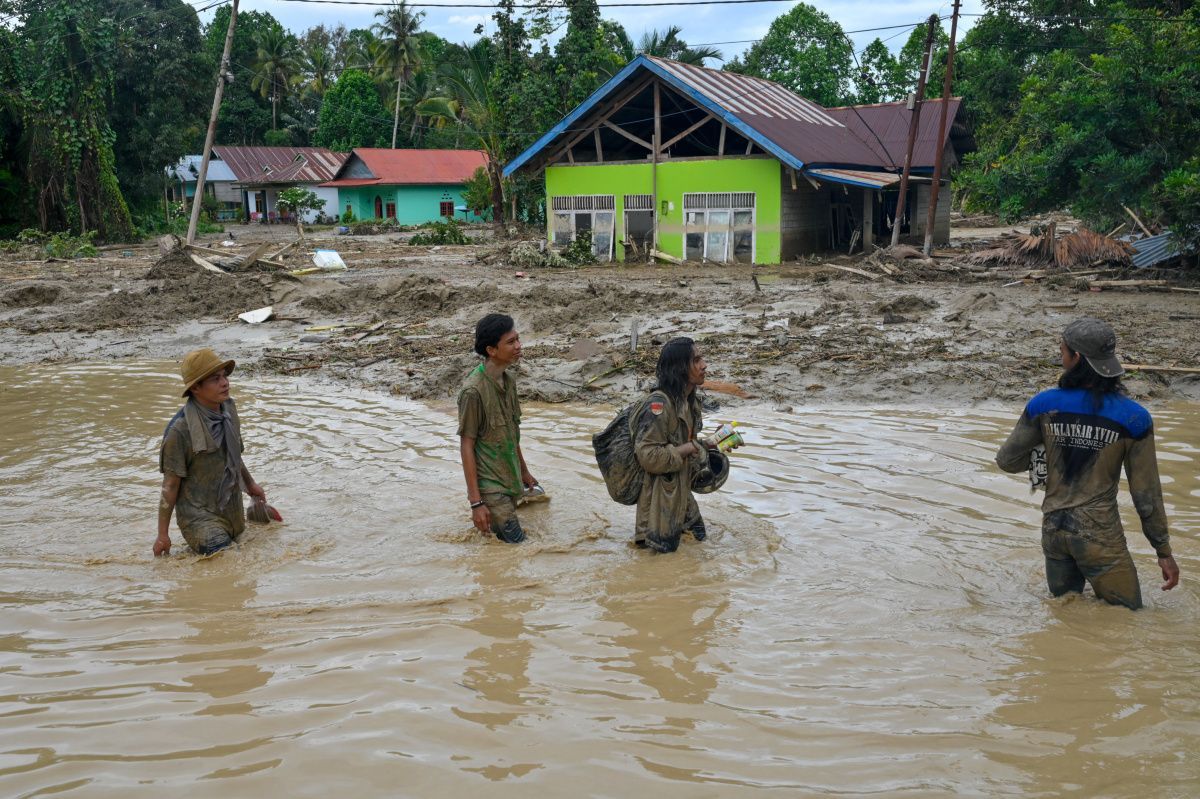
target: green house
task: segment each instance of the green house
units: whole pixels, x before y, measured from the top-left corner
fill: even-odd
[[[394,219],[402,225],[421,225],[447,217],[453,217],[466,221],[484,221],[467,207],[463,197],[464,184],[479,167],[486,167],[487,157],[481,150],[443,150],[355,148],[332,180],[321,187],[337,189],[338,198],[337,213],[344,215],[348,212],[358,219]]]
[[[549,242],[564,246],[586,232],[599,259],[647,260],[652,251],[688,261],[774,263],[821,251],[868,249],[890,233],[897,205],[902,202],[901,238],[920,242],[924,237],[935,153],[941,148],[953,160],[948,135],[935,142],[940,101],[926,102],[913,156],[912,176],[904,199],[898,195],[911,111],[902,102],[828,110],[766,80],[640,55],[508,165],[505,177],[524,171],[545,171]],[[949,189],[940,192],[934,229],[934,241],[949,240]],[[957,112],[958,100],[952,100],[948,111]]]

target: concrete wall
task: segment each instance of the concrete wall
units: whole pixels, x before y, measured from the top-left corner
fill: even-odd
[[[421,225],[440,219],[440,203],[449,201],[456,207],[464,205],[462,184],[405,186],[404,185],[377,185],[336,189],[338,196],[331,208],[336,208],[336,213],[344,214],[349,205],[357,219],[370,219],[376,217],[375,200],[379,196],[385,218],[389,202],[396,204],[396,220],[403,225]],[[475,222],[484,221],[478,216],[468,211],[465,220]],[[462,212],[455,211],[455,219],[464,220]]]
[[[659,251],[680,258],[684,258],[684,225],[683,194],[698,192],[755,192],[755,263],[777,263],[780,258],[780,163],[772,157],[752,156],[717,159],[676,160],[660,162],[657,167],[657,218]],[[548,239],[552,242],[553,198],[557,196],[614,195],[616,209],[616,242],[624,239],[624,195],[654,194],[653,166],[648,162],[641,163],[556,165],[546,168]],[[617,260],[624,260],[624,251],[618,242],[615,249]]]
[[[783,167],[781,189],[781,260],[788,260],[827,249],[829,245],[830,201],[828,193],[815,188],[801,175],[796,175],[796,190],[792,189],[792,178],[788,169]]]

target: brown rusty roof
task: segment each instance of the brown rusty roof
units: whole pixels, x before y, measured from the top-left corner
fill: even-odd
[[[904,101],[888,103],[830,108],[827,112],[860,138],[869,138],[874,142],[876,135],[882,143],[876,142],[876,149],[885,148],[897,166],[903,167],[909,124],[912,114]],[[933,169],[935,157],[939,148],[936,142],[942,100],[939,98],[923,102],[917,138],[914,145],[913,167],[917,169]],[[947,137],[961,103],[961,98],[951,98],[948,112]]]
[[[325,148],[305,147],[223,146],[214,146],[214,151],[226,163],[236,176],[239,183],[250,185],[261,185],[283,183],[321,183],[332,179],[348,157],[347,153],[337,153]]]

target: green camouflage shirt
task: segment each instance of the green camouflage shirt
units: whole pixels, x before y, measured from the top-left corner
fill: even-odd
[[[467,376],[458,399],[459,419],[458,436],[475,439],[474,449],[480,493],[500,493],[519,498],[523,490],[518,453],[520,437],[520,407],[514,378],[505,371],[500,385],[486,375],[484,365],[480,365]]]

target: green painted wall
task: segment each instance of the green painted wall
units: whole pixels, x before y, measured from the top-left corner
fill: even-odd
[[[684,254],[684,227],[683,194],[697,192],[755,192],[755,263],[778,263],[780,259],[780,209],[782,180],[780,163],[772,158],[756,157],[734,158],[664,162],[657,165],[659,249],[667,254],[682,258]],[[551,209],[553,196],[614,194],[616,207],[616,238],[618,242],[624,238],[624,194],[652,194],[652,164],[593,164],[550,167],[546,168],[547,208]],[[552,240],[552,212],[548,210],[548,240]],[[673,207],[663,213],[662,201],[672,202]],[[624,259],[623,249],[617,243],[616,258]]]
[[[444,201],[452,202],[455,207],[465,205],[461,184],[444,185],[378,185],[338,189],[339,203],[335,213],[343,215],[350,204],[356,219],[370,219],[376,217],[375,200],[377,196],[381,198],[384,217],[388,203],[396,203],[396,218],[401,225],[418,225],[439,220],[439,204]],[[465,220],[475,222],[484,220],[469,211]],[[455,219],[464,220],[462,212],[455,212]],[[325,209],[327,213],[332,213],[334,209]]]

